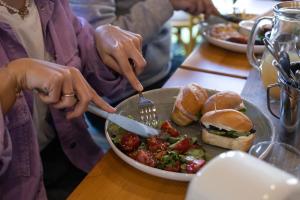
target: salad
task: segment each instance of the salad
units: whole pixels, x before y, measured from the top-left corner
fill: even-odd
[[[163,121],[160,126],[161,133],[157,136],[152,136],[147,138],[143,138],[133,133],[127,131],[112,123],[108,128],[110,134],[113,142],[121,151],[133,159],[148,166],[174,172],[189,173],[195,173],[206,163],[207,159],[205,151],[197,142],[197,137],[192,137],[182,134],[173,127],[169,121]]]

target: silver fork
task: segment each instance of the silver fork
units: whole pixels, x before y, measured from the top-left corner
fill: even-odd
[[[149,126],[156,127],[157,127],[158,124],[157,111],[155,104],[151,100],[144,97],[141,91],[140,93],[139,91],[138,107],[140,115],[140,118],[142,122]]]
[[[157,112],[156,112],[157,110],[155,105],[154,102],[149,99],[145,98],[141,91],[139,91],[138,94],[139,95],[138,102],[138,106],[140,117],[141,122],[149,126],[155,127],[156,128],[158,124]],[[135,64],[133,60],[134,59],[129,58],[129,62],[131,65],[133,69],[134,72],[135,70]]]

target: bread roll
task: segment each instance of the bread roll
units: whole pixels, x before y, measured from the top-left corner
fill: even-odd
[[[232,131],[243,133],[248,133],[252,132],[253,124],[251,120],[244,114],[238,111],[231,109],[225,109],[223,110],[209,111],[203,115],[200,121],[204,127],[202,129],[202,138],[203,142],[209,144],[229,149],[245,151],[248,151],[252,144],[255,138],[254,132],[247,136],[240,136],[236,138],[226,137],[227,136],[218,135],[210,131],[210,125],[221,130]]]
[[[202,131],[202,141],[205,143],[216,146],[228,149],[245,151],[245,152],[249,150],[249,149],[252,145],[255,138],[255,134],[251,134],[248,136],[241,136],[237,138],[233,138],[227,137],[222,136],[211,133],[209,133],[207,129],[203,128]]]
[[[224,109],[222,110],[210,111],[204,114],[201,119],[201,123],[207,128],[211,125],[215,127],[229,131],[233,130],[237,132],[248,132],[253,128],[253,124],[251,120],[244,114],[238,111],[231,109]]]
[[[241,97],[240,95],[234,92],[230,91],[221,91],[223,92],[219,92],[209,97],[208,99],[205,103],[202,110],[202,114],[204,114],[208,112],[213,110],[232,109],[239,110],[243,108],[245,108]]]
[[[181,126],[185,126],[193,122],[198,120],[197,115],[199,115],[204,104],[208,97],[208,95],[205,89],[198,85],[199,84],[192,83],[180,89],[180,91],[176,99],[171,116],[172,121]]]

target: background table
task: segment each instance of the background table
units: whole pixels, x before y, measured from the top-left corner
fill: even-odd
[[[247,59],[246,54],[232,52],[215,46],[210,44],[206,40],[202,40],[199,45],[199,47],[194,50],[187,58],[183,63],[181,67],[187,69],[203,72],[206,72],[221,75],[229,76],[233,77],[246,79],[249,73],[252,68],[250,64],[248,63]]]
[[[218,74],[207,73],[198,71],[190,70],[183,68],[179,68],[165,84],[164,87],[170,88],[175,87],[180,87],[184,85],[186,85],[190,83],[197,83],[203,87],[208,89],[220,91],[229,90],[234,91],[240,94],[246,81],[245,79],[231,77],[218,75]]]

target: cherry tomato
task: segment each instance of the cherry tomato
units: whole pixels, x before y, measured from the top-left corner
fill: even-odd
[[[161,139],[155,136],[154,136],[147,138],[147,142],[148,148],[151,152],[155,152],[163,150],[166,150],[168,148],[169,144]]]
[[[148,166],[155,167],[156,165],[156,159],[155,161],[154,157],[152,153],[148,151],[140,149],[140,150],[137,151],[137,154],[135,159],[139,162],[144,164]]]
[[[190,161],[186,166],[186,169],[187,173],[195,173],[205,164],[205,160],[192,160],[194,161]]]
[[[131,152],[138,148],[141,142],[139,136],[136,135],[132,133],[126,133],[121,139],[121,147],[124,151],[129,152]]]
[[[180,153],[184,153],[189,150],[189,149],[191,146],[190,139],[188,138],[184,138],[184,139],[177,143],[173,148],[175,150],[179,152]]]
[[[173,128],[169,121],[165,121],[161,126],[161,130],[168,133],[168,134],[173,137],[177,137],[181,134],[174,128]]]

